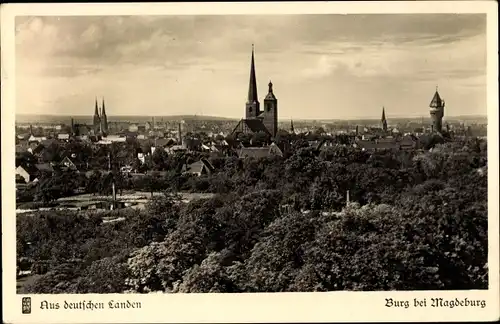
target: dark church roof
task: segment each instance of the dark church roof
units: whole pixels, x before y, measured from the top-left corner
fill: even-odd
[[[440,96],[437,90],[436,90],[435,94],[430,104],[430,107],[434,108],[441,107],[444,105],[444,102]]]
[[[242,119],[234,129],[232,133],[233,134],[244,131],[245,127],[253,133],[264,132],[270,135],[270,133],[266,127],[261,119],[256,118],[252,118],[250,119]]]
[[[239,158],[262,158],[270,156],[283,156],[283,155],[280,149],[274,144],[269,145],[271,146],[263,147],[244,147],[239,150],[238,155]]]
[[[244,119],[243,121],[251,131],[255,133],[260,132],[262,132],[269,133],[269,132],[263,123],[261,119]]]

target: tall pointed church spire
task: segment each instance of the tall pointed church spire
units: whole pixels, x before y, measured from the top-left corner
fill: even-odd
[[[246,104],[246,113],[245,115],[247,119],[255,118],[260,115],[261,111],[260,110],[260,104],[258,100],[257,87],[255,68],[254,51],[254,46],[252,43],[252,52],[251,59],[250,76],[249,81],[248,98]]]
[[[99,115],[99,109],[98,105],[97,98],[96,96],[95,103],[95,110],[94,114],[93,119],[94,132],[97,133],[100,129],[101,119]]]
[[[387,131],[387,122],[385,114],[385,107],[383,107],[381,121],[383,130],[386,131]]]
[[[99,116],[99,111],[97,99],[96,97],[95,102],[95,110],[94,114],[95,116]]]
[[[106,115],[105,106],[104,97],[102,100],[102,115]]]
[[[101,127],[103,132],[107,133],[108,131],[108,125],[106,112],[105,107],[104,97],[102,100],[101,115]]]
[[[293,119],[291,119],[290,132],[293,133],[295,132],[293,123]]]
[[[250,71],[249,89],[248,94],[248,103],[258,102],[257,86],[256,79],[255,65],[254,58],[254,44],[252,44],[251,66]]]

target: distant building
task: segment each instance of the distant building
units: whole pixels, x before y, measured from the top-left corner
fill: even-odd
[[[78,169],[73,161],[67,156],[61,161],[61,163],[60,164],[62,168],[60,169],[67,171],[78,171]]]
[[[137,124],[133,123],[129,125],[128,130],[130,132],[138,132],[139,128]]]
[[[388,127],[387,126],[387,122],[385,114],[385,107],[383,107],[382,112],[381,122],[383,131],[386,132],[387,132]]]
[[[430,104],[430,114],[432,122],[432,130],[435,132],[439,132],[439,134],[442,130],[442,121],[444,114],[445,101],[439,95],[437,87],[436,86],[436,91],[432,100]]]
[[[108,130],[108,122],[105,107],[105,103],[103,98],[102,102],[102,106],[99,110],[97,99],[96,98],[95,105],[95,110],[93,118],[93,129],[95,134],[101,133],[107,134]],[[100,109],[100,114],[99,112]]]
[[[184,165],[182,169],[182,173],[194,175],[198,176],[211,174],[215,169],[209,161],[205,159],[200,159],[202,160],[193,163],[189,165]]]
[[[265,147],[245,147],[241,148],[238,152],[238,157],[241,158],[262,158],[272,156],[278,156],[282,157],[283,155],[282,151],[281,151],[277,145],[273,143],[269,146]]]
[[[42,164],[28,165],[19,165],[16,169],[16,181],[24,180],[25,183],[27,183],[35,181],[39,178],[42,173],[47,173],[49,174],[55,172],[51,165],[47,163]]]

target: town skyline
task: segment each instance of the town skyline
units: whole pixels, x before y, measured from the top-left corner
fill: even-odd
[[[16,20],[17,98],[16,114],[91,115],[94,97],[105,98],[109,116],[166,116],[189,115],[240,118],[243,114],[248,83],[251,43],[255,44],[258,96],[262,101],[269,81],[273,82],[280,107],[280,120],[295,119],[348,119],[379,118],[384,106],[388,118],[428,116],[429,104],[437,85],[446,102],[445,117],[486,115],[486,15],[427,14],[423,15],[377,15],[192,16],[66,17],[30,17]],[[35,56],[32,50],[35,40],[41,49]]]

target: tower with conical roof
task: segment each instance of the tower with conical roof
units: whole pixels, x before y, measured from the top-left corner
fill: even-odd
[[[381,119],[382,129],[385,131],[383,132],[387,132],[388,127],[387,126],[387,122],[385,114],[385,107],[383,107],[382,111],[382,115]]]
[[[95,104],[95,110],[93,118],[93,127],[95,132],[98,132],[100,128],[101,120],[99,114],[99,109],[97,99],[96,97]]]
[[[268,89],[268,93],[264,100],[264,115],[263,113],[264,118],[263,122],[266,127],[273,137],[276,136],[278,128],[278,106],[277,99],[273,92],[273,83],[269,80]]]
[[[104,97],[102,101],[101,120],[101,127],[103,132],[106,133],[108,132],[108,124],[106,112],[105,107]]]
[[[252,43],[252,50],[251,61],[250,74],[249,85],[248,96],[246,104],[246,119],[255,118],[259,115],[260,111],[260,104],[258,100],[257,86],[256,77],[254,57],[254,46]]]
[[[442,130],[442,121],[444,114],[445,101],[443,100],[439,94],[438,89],[436,86],[436,91],[432,100],[430,104],[430,114],[432,122],[432,127],[433,131],[437,132],[441,132]]]
[[[293,119],[291,119],[290,129],[290,133],[295,133],[293,121]]]

